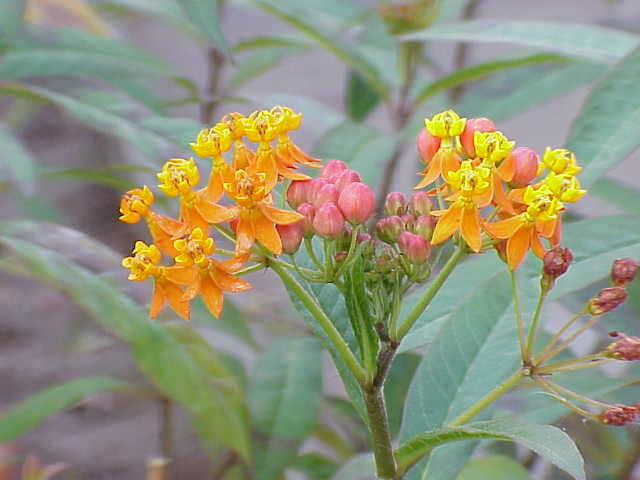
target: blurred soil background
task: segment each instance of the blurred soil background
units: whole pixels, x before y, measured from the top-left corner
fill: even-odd
[[[0,278],[0,412],[39,390],[79,376],[102,374],[128,379],[139,378],[125,348],[93,330],[93,323],[62,294],[31,280],[3,274]],[[69,478],[100,480],[144,479],[144,465],[147,457],[157,454],[158,411],[148,399],[108,393],[90,401],[88,405],[57,415],[19,441],[20,450],[37,454],[45,463],[62,462],[69,464],[74,472]],[[112,139],[85,127],[53,107],[47,107],[34,116],[24,133],[27,146],[42,164],[69,168],[122,164],[132,152]],[[78,229],[112,246],[119,255],[127,254],[139,231],[116,220],[120,192],[102,186],[56,181],[42,181],[38,187],[44,203],[62,215],[62,224]],[[640,0],[609,2],[605,0],[480,0],[476,14],[478,18],[534,20],[593,24],[637,31],[640,20]],[[318,51],[285,60],[279,67],[245,86],[241,93],[253,98],[279,93],[301,94],[340,109],[347,72],[341,63],[326,53]],[[203,48],[164,24],[139,17],[118,18],[114,35],[128,38],[177,66],[187,76],[204,82],[207,66]],[[510,121],[497,125],[508,137],[539,151],[548,145],[562,145],[587,91],[583,89],[535,108]],[[201,478],[209,465],[186,421],[178,415],[176,420],[174,478],[184,479]],[[286,297],[278,285],[254,278],[254,283],[262,283],[261,288],[235,298],[246,312],[269,312],[269,319],[257,318],[275,323],[291,316]],[[222,26],[231,43],[250,34],[274,32],[287,27],[261,12],[228,6]],[[611,175],[622,181],[640,187],[640,167],[637,154],[619,165]],[[100,258],[82,258],[86,265],[108,274],[123,277],[117,254]],[[511,47],[482,45],[469,49],[468,65],[510,52]],[[414,152],[412,147],[394,184],[395,189],[407,189],[415,180]],[[0,219],[10,219],[20,215],[8,194],[0,194]],[[431,47],[444,70],[450,66],[453,49],[443,42]],[[295,141],[308,150],[318,135],[309,124],[294,135]],[[230,339],[212,331],[208,338],[222,348],[237,348]],[[587,198],[579,209],[589,215],[613,212],[600,210]],[[380,106],[371,120],[388,129],[386,114]],[[185,107],[178,115],[198,119],[198,109]],[[339,378],[328,372],[328,388],[339,389]],[[222,105],[220,112],[248,109],[245,105]],[[76,248],[71,234],[61,248]],[[282,332],[289,329],[292,319],[278,325]],[[167,156],[183,156],[188,152],[170,151]],[[158,158],[158,166],[166,159]]]

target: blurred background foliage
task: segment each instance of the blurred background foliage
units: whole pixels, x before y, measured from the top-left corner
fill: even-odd
[[[612,2],[609,27],[533,20],[537,6],[529,4],[520,20],[502,18],[503,1],[463,0],[364,1],[306,0],[6,0],[0,3],[0,177],[3,286],[7,307],[0,336],[5,353],[0,443],[12,443],[60,410],[119,413],[128,419],[98,442],[128,449],[122,456],[86,444],[93,434],[81,425],[96,425],[92,414],[29,433],[21,447],[70,464],[59,478],[142,478],[143,457],[171,456],[175,478],[281,478],[285,471],[311,479],[366,479],[368,457],[357,457],[338,472],[338,468],[367,447],[366,427],[345,397],[336,373],[324,364],[321,345],[287,305],[285,293],[262,278],[253,279],[256,289],[225,308],[222,320],[210,319],[200,304],[189,326],[168,315],[154,324],[131,298],[146,299],[146,293],[126,284],[118,263],[140,231],[116,222],[118,194],[140,183],[153,182],[153,174],[168,157],[186,155],[195,132],[229,110],[245,112],[282,103],[305,114],[302,142],[317,157],[342,159],[378,190],[381,200],[390,189],[412,185],[416,162],[414,139],[425,117],[450,106],[466,117],[485,116],[530,132],[560,129],[555,139],[575,151],[585,169],[581,179],[593,198],[584,209],[570,212],[574,220],[612,213],[625,214],[575,225],[578,267],[554,312],[582,304],[604,276],[613,257],[640,255],[640,192],[637,181],[619,181],[640,170],[628,162],[615,178],[606,175],[638,147],[640,56],[639,7],[628,7],[629,17],[615,12],[635,2]],[[629,479],[640,448],[637,427],[623,431],[581,423],[540,397],[517,392],[505,408],[517,408],[536,422],[559,422],[571,431],[587,459],[589,479]],[[407,338],[385,388],[394,432],[401,430],[403,403],[425,347],[445,336],[452,309],[464,304],[468,282],[448,296],[440,314],[423,320]],[[561,478],[562,474],[532,453],[495,443],[482,444],[482,455],[460,468],[429,474],[429,479]],[[626,372],[608,371],[578,377],[576,389],[618,401],[639,399]],[[628,307],[603,328],[637,333],[640,283],[634,282]],[[32,359],[51,352],[38,346],[26,348],[19,338],[26,329],[37,346],[56,337],[55,350],[64,350],[64,362],[48,367]],[[587,96],[570,127],[555,118],[574,91]],[[481,260],[463,279],[491,292],[494,279]],[[20,276],[34,277],[68,296],[84,313],[69,310],[68,304]],[[330,82],[331,102],[313,95],[319,81]],[[85,440],[64,443],[71,430]],[[28,376],[25,362],[43,371]],[[487,336],[482,347],[490,351],[495,338]],[[131,372],[127,351],[142,376]],[[577,0],[558,8],[583,8]],[[191,68],[184,68],[186,48]]]

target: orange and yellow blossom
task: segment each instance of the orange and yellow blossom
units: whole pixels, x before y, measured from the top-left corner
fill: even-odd
[[[245,134],[244,126],[245,118],[241,113],[233,112],[226,115],[221,119],[220,124],[226,125],[230,132],[234,147],[231,165],[235,169],[246,169],[247,167],[255,162],[255,154],[243,141]]]
[[[507,262],[511,270],[516,269],[530,248],[541,259],[546,251],[541,242],[540,237],[552,240],[556,231],[559,227],[559,213],[564,208],[562,203],[546,185],[537,187],[527,186],[522,199],[525,206],[525,211],[507,219],[485,225],[485,230],[493,237],[497,239],[507,239],[506,250]]]
[[[308,179],[308,176],[291,171],[298,168],[296,164],[314,168],[320,168],[320,160],[309,156],[305,153],[296,145],[291,140],[288,133],[299,128],[302,119],[302,115],[294,112],[289,108],[280,106],[276,106],[271,110],[271,114],[275,117],[279,131],[275,152],[279,174],[284,177],[293,180]]]
[[[157,176],[160,181],[158,188],[169,197],[180,197],[180,220],[188,229],[201,228],[204,232],[208,232],[209,224],[215,224],[230,220],[233,214],[226,208],[210,201],[208,189],[204,188],[196,191],[192,189],[199,183],[199,173],[193,159],[186,159],[174,158],[166,162],[161,171]]]
[[[248,255],[237,257],[221,262],[210,258],[216,247],[213,239],[206,236],[200,228],[195,228],[187,238],[179,239],[173,243],[180,254],[175,257],[176,267],[182,273],[184,280],[188,279],[187,287],[182,296],[182,300],[187,302],[200,295],[211,314],[218,319],[222,310],[224,301],[223,292],[229,292],[234,293],[248,290],[252,287],[248,282],[232,275],[247,261]]]
[[[507,197],[502,185],[500,170],[497,165],[502,162],[503,163],[513,149],[515,142],[509,141],[500,131],[486,132],[475,131],[474,136],[474,146],[477,158],[480,163],[491,170],[491,184],[487,193],[487,198],[488,202],[493,202],[504,211],[513,214],[515,213],[511,202]]]
[[[436,216],[440,216],[433,233],[431,243],[435,245],[442,243],[448,239],[458,230],[465,241],[473,251],[479,252],[482,246],[481,229],[481,221],[478,209],[486,204],[487,193],[491,186],[491,170],[481,164],[474,166],[472,161],[468,160],[462,162],[459,169],[449,172],[446,183],[456,192],[447,200],[454,200],[448,209],[431,212]]]
[[[575,154],[566,149],[550,149],[548,146],[545,150],[541,161],[539,175],[546,168],[552,172],[558,174],[566,174],[574,176],[583,169],[577,165]]]
[[[424,170],[420,174],[424,175],[423,179],[413,188],[418,189],[423,188],[435,181],[438,177],[442,176],[446,182],[448,172],[458,169],[461,159],[457,151],[458,137],[464,129],[466,118],[460,118],[458,114],[452,110],[450,110],[434,115],[431,120],[425,118],[425,126],[428,132],[433,136],[441,139],[441,143],[439,148]]]
[[[215,203],[222,197],[223,193],[221,175],[221,171],[227,167],[227,165],[222,154],[230,149],[232,138],[232,134],[227,124],[220,123],[211,128],[201,130],[196,137],[196,141],[190,144],[193,151],[200,157],[212,159],[211,171],[206,189],[207,197],[208,201]]]
[[[282,253],[282,246],[280,237],[276,229],[276,225],[287,225],[303,219],[304,217],[298,213],[273,207],[272,203],[271,188],[267,182],[267,174],[254,168],[227,171],[223,187],[228,196],[238,204],[229,208],[237,222],[236,229],[236,253],[239,255],[248,253],[256,241],[278,256]]]
[[[132,224],[139,222],[142,218],[146,221],[154,243],[158,246],[161,251],[173,257],[176,252],[173,246],[173,239],[183,234],[185,230],[184,224],[179,221],[156,213],[150,210],[150,206],[154,203],[154,195],[146,185],[141,188],[137,188],[128,191],[122,196],[119,210],[121,214],[118,220]]]
[[[184,298],[184,292],[179,286],[192,282],[192,275],[179,267],[158,265],[161,259],[161,253],[155,245],[147,245],[141,241],[136,241],[131,257],[122,259],[122,266],[130,270],[128,280],[141,282],[152,276],[154,281],[153,292],[150,304],[149,316],[154,319],[167,303],[182,318],[189,319],[190,313],[189,301]]]

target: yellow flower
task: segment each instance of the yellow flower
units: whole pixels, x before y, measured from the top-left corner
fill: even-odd
[[[460,118],[456,112],[452,110],[447,110],[447,111],[439,113],[433,116],[431,120],[425,118],[425,125],[429,133],[434,136],[442,138],[455,137],[461,134],[465,126],[466,118]]]
[[[261,110],[252,113],[249,117],[244,119],[243,123],[246,137],[251,141],[262,144],[267,144],[275,139],[279,133],[279,128],[276,117],[270,112],[265,110]]]
[[[172,158],[163,165],[161,172],[157,174],[157,178],[162,182],[157,187],[168,196],[173,197],[180,195],[178,194],[186,195],[190,193],[193,187],[197,185],[199,181],[199,175],[198,170],[193,159]]]
[[[565,173],[561,174],[557,174],[550,172],[541,183],[543,185],[549,188],[550,191],[562,202],[573,203],[580,199],[586,192],[586,190],[581,189],[578,179],[573,175]]]
[[[458,191],[460,195],[469,198],[481,195],[487,191],[491,185],[491,169],[481,165],[474,167],[471,161],[467,160],[462,162],[458,170],[450,172],[448,176],[447,181],[454,190]]]
[[[154,244],[148,245],[141,241],[137,241],[132,252],[133,255],[122,260],[122,266],[130,270],[128,278],[131,281],[144,281],[150,276],[157,274],[159,269],[156,265],[161,261],[161,253]]]
[[[290,131],[298,129],[302,120],[302,114],[293,112],[289,107],[277,106],[272,108],[270,112],[274,117],[279,130],[280,135],[288,133]]]
[[[122,196],[119,210],[121,214],[118,220],[128,223],[137,223],[141,218],[145,218],[149,213],[149,207],[154,203],[154,195],[146,185],[141,188],[132,189],[128,191]]]
[[[525,213],[530,217],[531,221],[538,220],[543,221],[553,220],[558,218],[558,213],[564,209],[563,205],[547,186],[542,186],[538,188],[528,186],[525,191],[523,198],[524,202],[527,207]]]
[[[229,131],[232,141],[241,140],[245,135],[244,124],[245,116],[237,112],[231,112],[231,113],[224,115],[220,121],[215,127],[224,125]]]
[[[201,228],[195,228],[189,235],[187,239],[178,239],[174,241],[174,247],[180,253],[175,259],[176,264],[181,266],[204,265],[208,262],[208,256],[214,252],[215,248],[214,240],[210,237],[206,237]]]
[[[474,144],[476,155],[476,157],[481,158],[490,165],[494,165],[507,157],[515,145],[515,142],[509,141],[500,131],[488,132],[482,132],[476,131],[474,134]]]
[[[575,155],[567,149],[556,149],[552,150],[547,146],[543,155],[541,165],[541,169],[545,167],[557,174],[564,174],[575,175],[581,171],[581,167],[577,166]]]
[[[196,154],[201,157],[211,157],[215,159],[220,159],[222,154],[230,148],[232,139],[230,130],[227,125],[223,123],[219,123],[212,128],[201,130],[197,136],[195,143],[190,143],[191,147]]]

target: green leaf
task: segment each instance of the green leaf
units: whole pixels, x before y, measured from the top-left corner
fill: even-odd
[[[193,355],[191,345],[184,339],[178,340],[160,323],[150,321],[142,310],[108,281],[65,259],[59,254],[47,248],[38,246],[20,238],[1,235],[0,241],[18,256],[32,275],[67,294],[102,326],[130,345],[134,360],[139,368],[156,386],[159,390],[185,408],[205,445],[212,453],[222,443],[239,453],[246,460],[249,456],[249,435],[245,411],[235,388],[230,390],[229,386],[233,379],[224,377],[214,378],[210,369],[203,367],[199,358]]]
[[[108,377],[89,377],[69,381],[63,384],[50,388],[32,396],[4,413],[0,417],[0,443],[9,443],[40,425],[46,418],[77,403],[86,396],[102,392],[124,390],[133,386]]]
[[[392,363],[384,385],[384,389],[385,403],[387,407],[388,417],[390,430],[393,438],[398,433],[400,428],[408,389],[421,358],[417,355],[409,353],[405,353],[396,356]]]
[[[507,79],[511,85],[506,86],[499,83],[495,88],[488,88],[484,85],[475,88],[466,95],[456,109],[460,113],[470,117],[477,116],[485,116],[491,118],[495,121],[502,120],[521,114],[530,109],[554,98],[571,92],[591,82],[604,73],[605,69],[602,65],[586,63],[572,63],[565,66],[544,71],[537,69],[526,69],[508,72]],[[496,77],[503,76],[497,73]]]
[[[640,37],[629,33],[590,25],[545,22],[474,20],[475,21],[434,25],[426,29],[400,37],[402,41],[427,40],[464,41],[479,43],[506,43],[522,45],[600,62],[608,62],[620,59],[640,44]]]
[[[454,73],[440,78],[424,87],[416,96],[415,102],[420,103],[432,97],[438,93],[485,77],[499,71],[537,64],[555,62],[566,62],[570,60],[566,57],[549,54],[536,54],[532,55],[511,59],[493,61],[475,65],[459,70]]]
[[[467,463],[456,479],[457,480],[530,480],[528,471],[519,463],[509,457],[497,455],[491,456],[476,458]]]
[[[329,130],[318,140],[313,149],[312,154],[317,157],[325,159],[339,159],[349,163],[354,156],[371,141],[378,136],[378,132],[374,129],[363,124],[347,121]]]
[[[218,11],[220,0],[177,0],[178,4],[182,7],[185,15],[204,36],[212,47],[218,49],[226,55],[230,57],[231,53],[227,42],[220,27]]]
[[[266,436],[266,445],[257,445],[255,472],[258,479],[277,479],[285,467],[295,459],[298,447],[315,428],[322,390],[321,367],[321,350],[319,342],[313,338],[289,338],[275,342],[256,360],[256,368],[250,380],[249,391],[249,405],[253,422],[259,433]]]
[[[141,120],[140,125],[145,128],[161,136],[173,144],[183,149],[190,151],[189,143],[193,142],[201,129],[205,126],[199,122],[189,118],[175,118],[163,116],[148,116]]]
[[[300,46],[291,46],[287,47],[278,47],[262,48],[257,52],[238,61],[231,77],[229,81],[229,85],[236,89],[276,67],[285,58],[303,53],[306,49]]]
[[[380,102],[380,98],[376,91],[370,88],[369,86],[360,74],[354,71],[350,71],[348,76],[347,87],[345,94],[345,101],[346,109],[350,117],[355,121],[363,121],[376,106]]]
[[[92,169],[86,168],[75,168],[56,170],[46,170],[40,173],[43,178],[50,179],[59,179],[85,182],[110,187],[118,191],[125,191],[135,187],[136,184],[130,181],[126,176],[132,172],[142,172],[151,173],[148,168],[141,167],[127,166],[120,167],[116,166]]]
[[[601,178],[589,187],[589,194],[597,196],[602,200],[631,214],[637,213],[640,202],[640,191],[620,181],[610,178]]]
[[[640,121],[640,100],[635,94],[637,78],[640,74],[640,49],[639,47],[618,63],[591,91],[572,127],[566,147],[575,152],[580,164],[585,168],[580,176],[580,182],[587,187],[624,158],[640,145],[640,140],[635,132]]]
[[[10,1],[4,2],[0,5],[0,48],[4,48],[10,45],[13,38],[16,33],[21,26],[25,8],[26,6],[26,0],[14,0]]]
[[[6,126],[0,124],[0,146],[2,153],[0,163],[3,173],[2,177],[6,177],[10,182],[15,184],[21,193],[28,194],[33,192],[35,184],[35,161],[31,155],[24,147],[16,135]]]
[[[373,454],[367,453],[358,455],[352,458],[340,468],[333,478],[332,480],[370,480],[376,478],[376,469]]]
[[[417,435],[400,446],[395,452],[399,470],[404,471],[437,446],[447,442],[476,439],[491,439],[516,442],[530,449],[579,480],[585,479],[584,462],[574,443],[568,435],[558,428],[548,425],[536,425],[517,418],[501,418],[492,421],[472,423],[463,427],[441,429]]]
[[[339,467],[333,460],[319,454],[311,452],[302,455],[296,458],[289,468],[301,472],[310,480],[327,480],[331,479]]]
[[[244,314],[231,299],[225,297],[224,304],[224,308],[219,318],[213,318],[199,297],[192,302],[191,313],[191,317],[194,322],[208,327],[217,329],[239,338],[250,345],[255,346],[256,344],[249,326],[248,320]]]
[[[300,112],[304,112],[304,121],[301,128],[309,128],[314,131],[334,128],[337,125],[347,120],[343,113],[326,104],[309,97],[291,94],[273,94],[266,97],[256,98],[255,101],[266,108],[270,108],[274,105],[280,104],[285,105]]]
[[[308,9],[293,5],[286,5],[275,0],[254,0],[255,4],[275,17],[292,26],[310,38],[323,48],[337,57],[359,73],[372,89],[378,93],[382,98],[386,98],[388,94],[388,89],[381,79],[379,71],[364,57],[355,50],[337,38],[334,32],[329,32],[317,25],[310,23]]]
[[[183,11],[178,4],[176,0],[164,0],[160,2],[156,0],[98,0],[97,3],[102,7],[116,7],[123,8],[144,14],[156,16],[160,18],[165,19],[182,27],[190,24]]]

